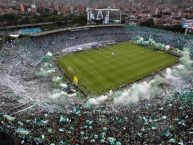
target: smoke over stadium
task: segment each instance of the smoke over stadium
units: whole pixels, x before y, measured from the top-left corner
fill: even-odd
[[[119,25],[86,26],[63,29],[56,31],[31,34],[27,37],[4,44],[0,52],[0,116],[1,124],[0,128],[16,136],[25,143],[33,143],[34,141],[40,144],[122,144],[192,144],[192,120],[193,96],[192,92],[193,86],[193,37],[161,30],[137,26],[127,26],[119,24]]]

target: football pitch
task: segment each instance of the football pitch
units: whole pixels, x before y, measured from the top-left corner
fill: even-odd
[[[156,51],[150,48],[143,47],[129,42],[124,42],[113,45],[109,45],[101,49],[92,49],[85,51],[69,54],[58,58],[57,62],[60,68],[64,71],[66,75],[70,77],[72,81],[76,78],[76,82],[78,79],[78,85],[82,91],[83,91],[87,94],[98,95],[102,94],[110,90],[114,90],[124,85],[133,83],[136,81],[161,70],[162,69],[175,63],[178,61],[178,57],[173,56],[160,51]]]

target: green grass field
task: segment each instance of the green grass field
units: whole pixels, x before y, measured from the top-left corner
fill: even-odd
[[[108,91],[116,89],[124,85],[132,83],[166,67],[171,65],[177,62],[178,58],[174,56],[148,48],[142,47],[132,43],[128,42],[124,42],[113,45],[110,45],[101,50],[93,49],[64,56],[60,57],[57,62],[60,68],[73,80],[74,76],[78,77],[79,82],[79,86],[81,90],[85,92],[86,94],[99,95]]]

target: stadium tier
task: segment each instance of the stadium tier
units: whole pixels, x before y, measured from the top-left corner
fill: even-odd
[[[192,48],[193,43],[191,37],[186,36],[186,37],[180,34],[172,33],[155,29],[146,28],[142,27],[130,26],[123,27],[125,26],[110,27],[106,26],[107,27],[96,27],[92,26],[85,30],[69,31],[60,31],[56,33],[52,33],[47,35],[42,35],[35,37],[30,37],[16,40],[11,43],[5,44],[3,49],[1,49],[0,58],[1,62],[6,62],[4,64],[16,62],[20,61],[21,62],[17,67],[12,73],[19,75],[23,75],[27,71],[29,67],[35,64],[49,51],[55,54],[60,53],[62,50],[70,47],[88,43],[93,42],[112,41],[112,40],[117,42],[130,40],[134,37],[139,36],[146,38],[150,37],[154,39],[158,42],[160,42],[164,44],[168,44],[174,47],[181,49],[186,46]],[[193,55],[193,49],[191,49],[191,55]]]

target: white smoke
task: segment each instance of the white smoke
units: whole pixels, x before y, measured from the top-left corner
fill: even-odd
[[[167,68],[166,70],[165,79],[170,80],[174,80],[172,81],[179,79],[172,74],[172,69],[171,68]]]
[[[185,48],[183,52],[183,56],[179,59],[180,63],[180,64],[176,66],[176,67],[169,71],[167,75],[176,79],[179,78],[177,79],[182,79],[191,72],[193,64],[193,62],[190,57],[189,55],[190,53],[189,54],[189,49],[187,48]]]
[[[136,96],[132,96],[132,94],[130,97],[130,90],[125,90],[120,96],[114,99],[114,103],[117,105],[124,104],[122,105],[127,105],[129,101],[129,103],[134,103],[138,101],[140,99]]]
[[[53,102],[57,104],[62,104],[66,103],[68,95],[66,92],[59,90],[54,90],[50,96],[49,97],[50,101]]]
[[[105,102],[107,102],[111,99],[113,100],[113,104],[118,105],[127,105],[131,103],[136,103],[140,100],[147,99],[149,99],[155,96],[159,95],[164,92],[169,91],[164,89],[179,88],[181,83],[181,81],[185,75],[186,76],[192,69],[192,61],[189,56],[189,52],[188,49],[184,49],[183,55],[180,59],[180,64],[176,65],[176,66],[171,68],[167,68],[163,74],[161,75],[154,76],[153,80],[136,83],[135,83],[128,88],[122,91],[114,91],[116,92],[110,91],[106,95],[90,98],[86,101],[86,106],[89,107],[98,106]],[[49,97],[51,100],[57,104],[67,104],[65,103],[69,101],[69,98],[75,98],[76,94],[74,94],[70,95],[65,92],[60,90],[59,92],[59,90],[54,92]],[[68,86],[64,83],[62,82],[58,84],[63,88],[65,88]],[[56,78],[54,79],[56,82],[60,79]]]
[[[162,76],[156,76],[155,78],[148,82],[136,83],[132,85],[129,89],[125,90],[118,96],[116,95],[114,98],[114,104],[117,105],[127,105],[131,103],[135,103],[139,101],[141,99],[148,99],[157,95],[158,95],[164,91],[168,91],[162,87],[162,84],[169,85],[167,88],[167,89],[171,87],[172,89],[176,87],[178,90],[179,84],[181,84],[184,77],[188,75],[192,70],[193,61],[191,59],[189,55],[189,49],[185,48],[183,52],[183,56],[180,59],[180,64],[175,67],[171,68],[167,68],[164,75]]]
[[[60,87],[64,88],[65,89],[68,87],[67,84],[63,83],[60,83]]]
[[[129,89],[124,91],[120,96],[114,98],[114,104],[119,105],[121,104],[126,105],[130,103],[134,103],[138,102],[141,98],[144,98],[149,99],[151,95],[150,92],[151,82],[147,83],[148,82],[144,82],[140,83],[136,84],[138,83],[136,83],[132,85]]]
[[[58,98],[63,97],[67,96],[67,93],[63,91],[59,92],[56,92],[51,95],[50,98],[55,99],[60,99]]]
[[[170,45],[166,45],[165,48],[167,52],[170,48]]]
[[[61,77],[55,76],[52,78],[52,82],[57,83],[61,82],[63,78]]]
[[[100,96],[95,98],[92,98],[88,99],[87,104],[86,102],[87,106],[91,107],[89,106],[95,106],[99,105],[105,101],[105,99],[106,101],[108,97],[105,95]]]
[[[193,62],[191,61],[193,60],[191,60],[189,55],[184,55],[184,56],[180,58],[180,62],[184,65],[187,70],[191,70]]]
[[[46,55],[46,56],[51,57],[54,55],[50,52],[49,51]]]

